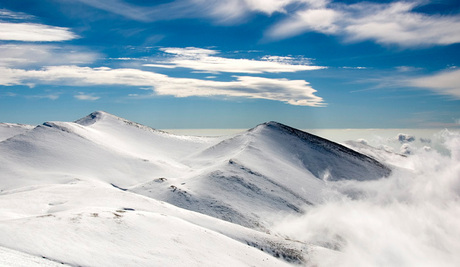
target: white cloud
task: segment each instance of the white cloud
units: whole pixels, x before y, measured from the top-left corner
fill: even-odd
[[[192,47],[181,48],[173,47],[169,47],[165,48],[161,48],[160,50],[170,54],[175,54],[181,56],[195,57],[208,56],[216,54],[220,53],[219,52],[215,50],[207,49]]]
[[[432,15],[414,11],[414,8],[430,2],[413,0],[387,3],[379,3],[364,1],[353,4],[335,3],[329,0],[229,0],[225,1],[217,0],[178,0],[163,4],[147,6],[139,6],[120,0],[78,0],[85,4],[135,20],[149,22],[160,20],[169,20],[181,18],[208,18],[218,24],[230,25],[242,23],[248,19],[251,14],[260,13],[269,16],[275,13],[286,14],[286,18],[272,25],[265,33],[265,37],[274,40],[288,38],[311,31],[341,36],[344,40],[357,42],[358,41],[371,40],[381,44],[405,47],[441,45],[446,45],[460,42],[460,15],[456,14],[448,15]]]
[[[0,45],[0,66],[12,66],[17,67],[22,66],[39,66],[72,64],[82,64],[93,63],[100,55],[94,52],[82,51],[81,48],[71,46],[67,46],[28,44],[7,44],[5,45]]]
[[[0,9],[0,19],[15,20],[21,20],[32,19],[33,17],[33,16],[20,12],[15,12],[5,9]]]
[[[339,30],[339,26],[335,24],[340,17],[340,13],[332,9],[321,8],[323,9],[308,9],[296,12],[295,14],[270,28],[267,33],[267,37],[274,39],[282,39],[292,37],[308,31],[314,31],[329,34],[335,33]]]
[[[50,26],[41,24],[27,23],[20,23],[0,22],[0,40],[22,41],[33,42],[44,42],[64,41],[78,38],[79,37],[68,29],[69,28]]]
[[[354,8],[356,16],[348,16],[344,30],[346,35],[349,40],[357,41],[366,40],[374,40],[379,43],[386,44],[396,44],[401,46],[446,45],[460,42],[460,16],[456,15],[446,16],[438,16],[412,12],[413,9],[418,6],[418,3],[402,2],[397,2],[389,4],[363,4]]]
[[[357,41],[372,40],[378,43],[388,45],[395,44],[402,47],[441,45],[446,45],[460,42],[460,15],[430,15],[412,11],[423,2],[397,2],[380,4],[367,2],[360,2],[352,5],[340,4],[332,4],[324,3],[318,8],[307,7],[292,14],[288,14],[287,18],[269,28],[266,33],[267,38],[280,39],[287,38],[311,31],[341,36],[348,41]]]
[[[262,60],[239,59],[219,57],[214,55],[219,51],[197,48],[189,47],[191,48],[162,48],[161,50],[175,56],[161,64],[145,64],[142,66],[153,67],[160,67],[169,68],[176,67],[187,68],[202,72],[213,73],[223,72],[234,73],[269,73],[292,72],[312,70],[324,69],[325,67],[306,64],[305,60],[294,65],[295,59],[288,57],[267,56],[262,58]]]
[[[368,69],[367,67],[358,66],[356,67],[344,66],[341,68],[346,69],[353,69],[357,70]]]
[[[428,89],[436,93],[450,96],[456,99],[460,99],[460,69],[455,69],[453,70],[443,71],[433,75],[422,77],[414,78],[407,81],[410,86]]]
[[[180,18],[208,18],[219,24],[224,24],[228,25],[242,23],[251,13],[262,13],[267,15],[271,15],[276,12],[283,13],[287,12],[285,8],[295,4],[307,4],[313,6],[319,6],[326,1],[320,0],[228,0],[224,1],[218,0],[178,0],[163,4],[148,6],[139,6],[119,0],[79,0],[79,1],[91,6],[138,21],[149,22],[159,20],[168,20]]]
[[[423,69],[421,68],[411,66],[397,66],[396,69],[398,72],[413,72],[418,71]]]
[[[312,245],[312,251],[309,255],[309,263],[313,266],[457,266],[460,261],[460,227],[460,209],[459,205],[460,187],[460,133],[446,131],[441,135],[445,141],[438,145],[446,151],[445,156],[434,149],[411,149],[411,154],[404,158],[394,154],[390,161],[403,168],[405,171],[395,171],[390,177],[372,181],[351,181],[327,182],[330,190],[326,191],[322,204],[305,207],[305,214],[285,218],[272,228],[272,232]]]
[[[95,85],[115,85],[138,86],[148,86],[158,95],[171,95],[177,97],[199,96],[204,97],[217,96],[265,99],[280,101],[293,105],[312,106],[324,106],[323,99],[315,95],[316,91],[305,80],[294,80],[241,76],[234,76],[235,80],[227,82],[186,78],[174,78],[162,74],[134,69],[113,69],[105,67],[96,68],[72,66],[53,66],[37,70],[29,70],[6,68],[0,67],[0,85],[16,85],[23,84],[32,86],[36,84],[56,84],[76,86]]]
[[[74,95],[74,98],[78,99],[78,100],[93,101],[100,99],[100,97],[95,96],[92,94],[85,94],[82,92],[80,92],[76,95]]]
[[[44,95],[34,95],[24,96],[27,98],[44,99],[55,100],[59,99],[59,94],[48,94]]]

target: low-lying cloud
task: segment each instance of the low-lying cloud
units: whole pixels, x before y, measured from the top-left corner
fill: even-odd
[[[460,155],[460,133],[444,131],[440,135],[447,153],[440,153],[434,149],[421,148],[412,150],[412,154],[394,161],[401,169],[394,171],[392,176],[375,181],[363,182],[352,181],[342,182],[329,182],[329,189],[322,204],[308,208],[304,216],[288,218],[275,227],[275,232],[315,246],[309,255],[311,265],[318,266],[458,266],[460,262],[460,227]]]

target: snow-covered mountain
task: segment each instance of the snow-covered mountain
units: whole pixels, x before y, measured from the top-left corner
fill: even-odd
[[[19,134],[27,132],[29,130],[34,128],[34,126],[30,125],[11,123],[0,123],[0,141],[2,141]]]
[[[228,265],[236,263],[251,265],[283,265],[275,256],[290,262],[308,261],[304,252],[310,249],[307,245],[268,234],[271,224],[280,216],[302,212],[304,206],[319,203],[328,181],[347,180],[373,180],[388,176],[391,169],[374,159],[338,144],[276,122],[268,122],[242,133],[227,137],[198,137],[174,135],[135,123],[98,110],[74,122],[46,122],[34,128],[24,127],[19,131],[15,128],[2,127],[2,136],[8,136],[0,141],[0,246],[28,253],[72,265],[155,265],[172,264],[213,265],[221,261]],[[98,246],[105,249],[104,255],[94,256]]]

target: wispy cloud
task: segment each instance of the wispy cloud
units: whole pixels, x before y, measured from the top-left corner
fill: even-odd
[[[59,99],[60,95],[58,94],[46,94],[42,95],[28,95],[23,97],[34,99],[44,99],[55,100]]]
[[[146,5],[140,6],[136,5],[120,0],[79,0],[79,1],[96,8],[110,12],[134,20],[146,22],[150,22],[158,20],[168,20],[180,18],[208,18],[219,24],[235,24],[240,23],[246,19],[251,13],[262,13],[270,15],[276,12],[286,12],[286,7],[295,3],[308,2],[314,2],[310,0],[228,0],[224,1],[216,0],[178,0],[163,4],[147,6]]]
[[[283,39],[295,36],[309,31],[313,31],[328,34],[333,34],[339,32],[340,26],[335,23],[341,18],[341,13],[332,9],[322,8],[320,9],[309,9],[298,11],[286,19],[276,24],[269,29],[266,34],[268,38],[275,39]]]
[[[430,15],[413,11],[424,2],[409,2],[381,3],[360,2],[352,5],[326,3],[318,8],[309,7],[305,9],[296,11],[285,19],[269,28],[266,33],[267,38],[276,39],[283,39],[311,31],[341,36],[347,41],[354,42],[368,40],[372,40],[378,43],[388,45],[397,45],[403,47],[430,46],[435,45],[446,45],[460,42],[460,15],[456,14],[450,15]]]
[[[33,19],[34,17],[28,14],[20,12],[14,12],[10,10],[4,9],[0,9],[0,19],[5,20],[26,20]]]
[[[346,66],[341,67],[344,69],[349,69],[360,70],[364,70],[369,68],[361,66],[354,67]]]
[[[0,22],[0,40],[18,41],[33,42],[51,42],[71,40],[79,37],[68,29],[68,28],[52,26],[42,24],[28,23],[20,23]]]
[[[344,30],[348,39],[353,41],[372,40],[384,44],[396,44],[402,46],[447,45],[460,42],[460,15],[443,16],[435,15],[430,15],[414,12],[413,9],[420,5],[416,2],[396,2],[389,4],[363,4],[351,6],[352,10],[356,16],[348,16]]]
[[[74,46],[42,44],[26,44],[23,43],[19,44],[10,44],[0,45],[0,66],[20,67],[29,66],[43,66],[71,64],[73,65],[93,63],[98,58],[102,56],[97,53],[88,51],[84,49]]]
[[[394,68],[399,72],[413,72],[417,71],[422,70],[422,68],[411,66],[398,66]]]
[[[428,89],[438,94],[447,95],[452,97],[455,99],[460,99],[460,69],[451,70],[443,71],[433,75],[421,77],[416,78],[408,79],[408,84],[415,87],[423,88]]]
[[[72,66],[53,66],[37,70],[30,70],[6,68],[0,67],[0,85],[15,85],[56,84],[76,86],[95,85],[118,85],[150,87],[158,95],[171,95],[177,97],[185,97],[196,96],[207,97],[214,96],[237,97],[274,100],[284,102],[292,105],[313,106],[324,106],[323,98],[315,95],[316,91],[305,80],[293,80],[243,76],[233,76],[234,80],[225,82],[221,81],[205,80],[186,78],[174,78],[162,74],[134,69],[113,69],[105,67],[95,68]]]
[[[94,101],[100,99],[100,97],[96,96],[93,95],[95,94],[86,94],[82,92],[77,93],[79,94],[74,95],[74,99],[75,98],[79,100],[90,101]]]
[[[309,61],[305,59],[298,63],[295,58],[290,57],[268,56],[263,57],[261,60],[240,59],[228,58],[216,56],[219,52],[215,50],[206,49],[191,47],[187,48],[162,48],[161,50],[167,53],[174,55],[172,58],[164,62],[155,64],[144,64],[144,66],[150,67],[173,68],[179,67],[191,69],[204,72],[213,73],[223,72],[232,73],[270,73],[293,72],[323,69],[326,67],[320,66],[312,66]]]
[[[371,40],[384,45],[397,45],[403,47],[412,47],[440,45],[446,45],[460,42],[460,14],[446,15],[428,14],[415,11],[416,8],[430,2],[413,0],[387,3],[379,3],[364,1],[353,4],[346,4],[329,0],[229,0],[225,1],[215,0],[178,0],[163,4],[140,6],[120,0],[79,0],[79,1],[96,8],[122,16],[129,19],[146,22],[184,18],[206,18],[218,24],[231,25],[246,22],[252,14],[263,14],[270,16],[275,13],[285,14],[285,18],[277,21],[274,25],[270,26],[265,34],[266,39],[275,40],[288,38],[308,32],[317,32],[325,34],[341,36],[345,41],[356,42]]]

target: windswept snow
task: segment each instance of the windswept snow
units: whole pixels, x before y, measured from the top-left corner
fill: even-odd
[[[16,135],[24,133],[33,128],[35,127],[31,125],[20,124],[10,123],[0,123],[0,142]]]
[[[68,184],[58,184],[11,192],[4,192],[1,198],[0,206],[3,211],[0,221],[0,241],[2,246],[34,255],[39,255],[57,262],[62,262],[75,266],[126,266],[130,265],[145,266],[172,265],[212,266],[219,262],[223,262],[229,265],[253,265],[283,266],[285,263],[247,243],[260,243],[261,247],[276,249],[275,242],[278,238],[272,236],[178,208],[163,202],[118,190],[103,183],[76,179]],[[300,245],[280,239],[278,243],[286,246],[286,252],[291,246],[293,251],[300,250]]]
[[[40,256],[32,255],[15,250],[9,249],[4,247],[0,247],[0,263],[2,266],[17,267],[35,266],[52,267],[59,267],[71,266],[64,263],[58,262],[48,259],[44,256]]]
[[[222,265],[281,266],[287,263],[308,263],[308,252],[314,248],[303,243],[271,235],[270,228],[280,216],[302,214],[306,206],[320,203],[329,182],[375,180],[388,176],[391,170],[377,160],[335,143],[276,122],[268,122],[242,133],[225,137],[198,137],[174,135],[135,123],[98,110],[74,122],[46,122],[34,128],[22,126],[21,131],[10,131],[8,138],[0,142],[0,246],[70,265],[99,266],[156,265],[190,265],[209,266]]]

